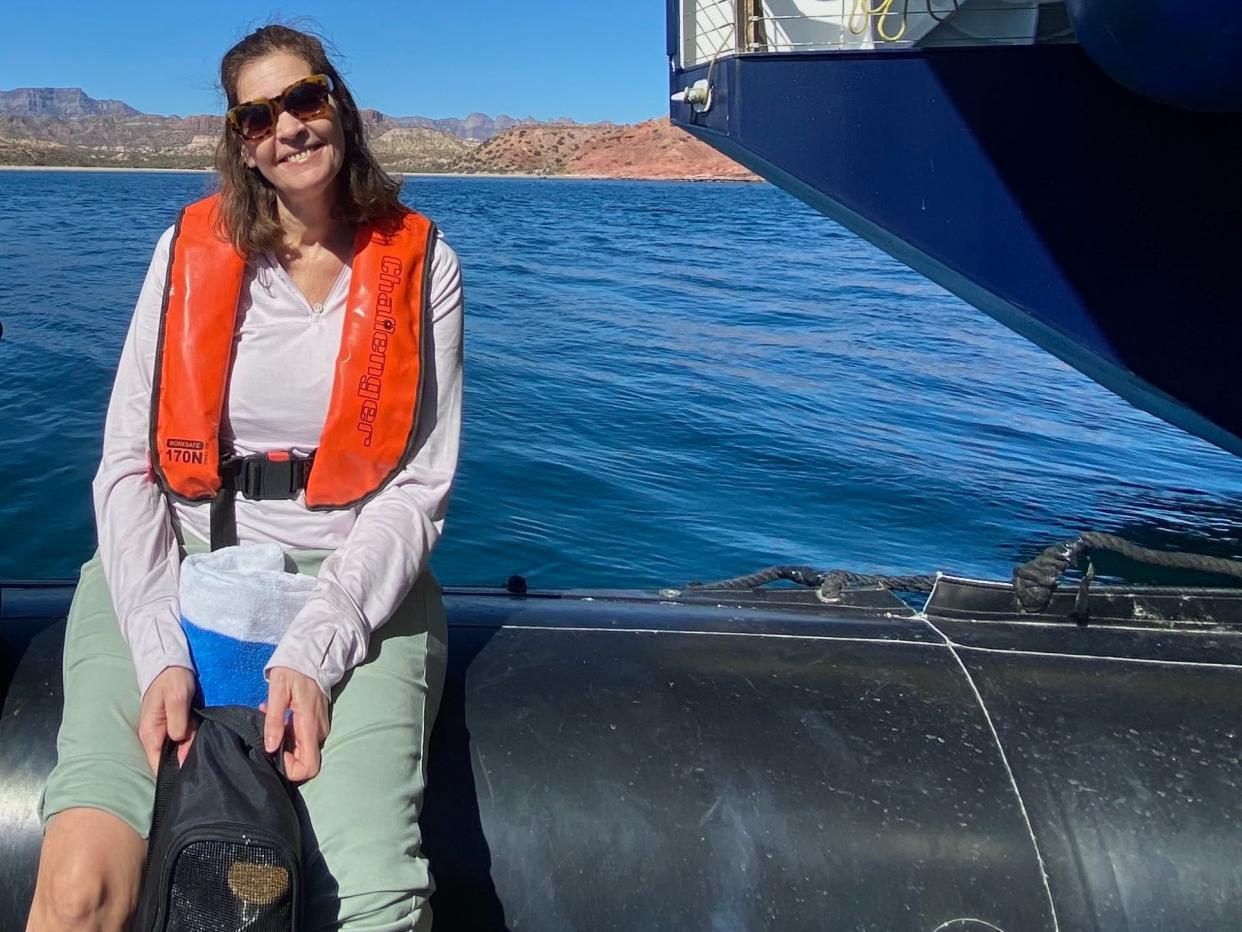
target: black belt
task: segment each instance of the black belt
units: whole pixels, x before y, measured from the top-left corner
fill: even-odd
[[[284,450],[247,456],[227,455],[222,458],[220,471],[221,485],[219,492],[211,504],[210,515],[211,550],[238,544],[235,513],[235,496],[239,493],[249,500],[293,500],[306,488],[314,460],[314,454],[301,456]]]

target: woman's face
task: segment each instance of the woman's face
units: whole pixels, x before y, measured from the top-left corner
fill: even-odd
[[[243,156],[248,166],[259,171],[288,203],[307,203],[320,198],[331,201],[334,181],[344,162],[344,138],[335,99],[329,98],[330,113],[303,123],[288,112],[279,113],[274,133],[259,141],[242,141]],[[237,101],[243,102],[260,98],[275,98],[286,88],[311,74],[310,66],[300,57],[290,52],[276,52],[242,66],[237,79]]]

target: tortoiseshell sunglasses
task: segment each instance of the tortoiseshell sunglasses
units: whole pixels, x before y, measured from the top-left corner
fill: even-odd
[[[291,84],[278,95],[272,98],[259,98],[241,103],[229,109],[226,115],[227,124],[242,138],[248,141],[262,140],[274,132],[279,114],[286,111],[302,122],[323,116],[330,109],[329,100],[334,88],[331,80],[326,74],[315,74]]]

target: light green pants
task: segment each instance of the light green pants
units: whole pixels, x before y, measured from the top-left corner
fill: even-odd
[[[422,575],[390,620],[372,636],[368,657],[333,690],[330,734],[324,747],[320,775],[301,786],[314,846],[304,853],[307,930],[343,929],[376,932],[430,929],[432,915],[427,901],[433,889],[417,823],[423,799],[427,745],[443,685],[446,657],[446,627],[441,590],[429,572]],[[155,784],[137,735],[140,700],[130,652],[120,632],[97,554],[83,568],[69,614],[64,653],[64,713],[58,737],[58,762],[47,781],[40,811],[45,824],[57,813],[72,807],[98,808],[120,817],[145,839],[149,832]],[[328,551],[291,552],[299,572],[314,575]],[[205,549],[195,542],[187,545],[190,551]]]

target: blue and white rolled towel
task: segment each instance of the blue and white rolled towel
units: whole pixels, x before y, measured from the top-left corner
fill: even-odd
[[[285,553],[277,543],[237,545],[212,552],[189,555],[182,564],[180,584],[181,619],[197,674],[204,705],[237,705],[256,707],[266,699],[267,689],[263,671],[276,646],[301,608],[306,604],[315,585],[315,578],[285,571]]]

